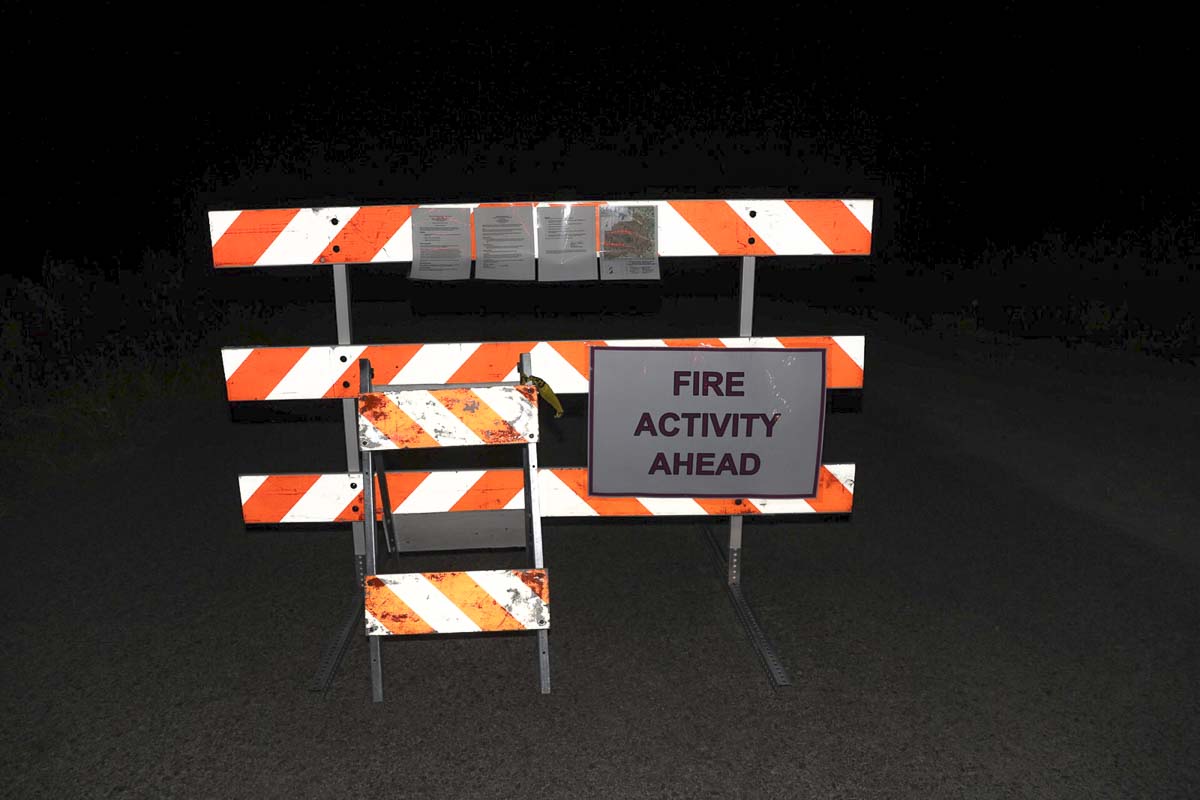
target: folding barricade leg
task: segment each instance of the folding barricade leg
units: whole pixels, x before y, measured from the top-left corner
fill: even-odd
[[[373,701],[383,700],[380,636],[536,630],[541,693],[549,693],[549,585],[543,555],[536,447],[538,428],[536,387],[529,383],[505,383],[428,387],[410,386],[373,386],[369,361],[360,358],[360,394],[358,400],[358,437],[364,484],[363,507],[367,530],[367,574],[364,580],[364,616],[368,639]],[[375,450],[477,445],[526,444],[523,461],[527,546],[533,562],[532,569],[460,571],[432,573],[378,574],[376,531],[376,473],[373,456]],[[386,501],[380,511],[386,531],[394,539],[391,503]],[[387,496],[385,471],[378,474],[380,499]],[[523,354],[521,365],[527,375],[529,354]]]

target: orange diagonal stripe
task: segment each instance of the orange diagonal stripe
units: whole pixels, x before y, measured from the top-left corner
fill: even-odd
[[[506,421],[475,392],[469,389],[431,390],[432,396],[481,439],[484,444],[507,444],[526,442],[525,437]]]
[[[380,431],[400,449],[438,447],[439,443],[383,393],[373,393],[360,396],[359,413],[361,417]]]
[[[689,201],[669,201],[671,205],[698,234],[721,255],[747,256],[752,255],[773,255],[774,251],[758,236],[724,200],[693,200]]]
[[[435,629],[430,626],[376,576],[368,576],[365,582],[364,603],[366,610],[392,634],[403,635],[435,633]]]
[[[590,351],[593,346],[605,346],[606,342],[602,340],[585,340],[581,341],[560,341],[547,343],[586,379],[590,372]]]
[[[511,574],[519,579],[548,606],[550,599],[550,594],[547,569],[525,569],[511,570]]]
[[[244,521],[249,524],[262,523],[278,523],[319,479],[319,475],[279,475],[268,477],[243,505],[243,513]]]
[[[819,471],[817,497],[805,500],[817,513],[848,512],[852,510],[853,495],[831,472],[822,466]]]
[[[393,513],[415,490],[431,473],[427,471],[387,471],[388,498],[392,506],[389,511]],[[376,514],[377,518],[381,518],[383,513],[382,496],[381,491],[377,496],[376,504],[377,508]]]
[[[787,200],[788,205],[831,250],[835,254],[853,255],[870,253],[871,233],[854,215],[841,200]]]
[[[243,210],[213,247],[213,259],[215,267],[253,266],[300,210],[296,209],[272,209],[268,210]]]
[[[378,384],[388,383],[421,348],[420,344],[406,344],[404,345],[373,345],[366,347],[357,359],[347,359],[348,366],[345,370],[324,394],[324,398],[350,398],[358,395],[360,378],[358,360],[364,358],[369,360],[375,376],[373,383]]]
[[[485,471],[476,483],[448,510],[457,511],[491,510],[504,508],[517,494],[522,492],[524,487],[524,474],[522,470],[514,469],[494,469]]]
[[[335,522],[349,522],[362,521],[364,518],[364,499],[361,489],[355,496],[342,510],[334,519]],[[381,515],[377,514],[377,518]]]
[[[789,348],[825,348],[826,366],[826,389],[863,388],[863,370],[837,343],[832,337],[824,336],[815,337],[777,337],[783,346]]]
[[[226,382],[228,401],[236,401],[265,400],[287,374],[305,354],[309,348],[303,347],[256,348],[239,366]]]
[[[482,342],[445,383],[451,384],[460,383],[478,383],[501,382],[511,373],[516,370],[520,354],[531,351],[538,342]]]
[[[739,505],[733,498],[693,498],[696,503],[702,507],[707,514],[717,516],[728,516],[757,514],[762,513],[754,506],[744,499]]]
[[[524,626],[510,614],[488,593],[464,572],[444,572],[442,573],[426,573],[425,577],[460,610],[484,631],[524,630]]]
[[[335,237],[320,255],[326,263],[367,263],[373,259],[410,217],[412,207],[405,205],[369,206],[360,208]]]
[[[590,506],[601,516],[648,516],[649,512],[639,501],[631,497],[599,497],[588,495],[587,486],[587,469],[582,468],[552,469],[556,476]]]

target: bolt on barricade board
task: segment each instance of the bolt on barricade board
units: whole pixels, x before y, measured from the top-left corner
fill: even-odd
[[[333,269],[337,345],[225,347],[220,350],[229,403],[320,399],[342,402],[347,468],[344,473],[244,474],[237,476],[246,525],[349,523],[353,532],[356,602],[352,604],[328,643],[312,685],[317,691],[327,688],[353,632],[367,614],[364,589],[371,589],[372,604],[398,594],[386,585],[368,587],[367,578],[375,573],[375,528],[368,521],[382,523],[385,543],[391,553],[531,546],[531,493],[541,501],[534,518],[545,517],[729,517],[731,534],[722,561],[732,602],[775,687],[791,682],[741,592],[742,519],[755,515],[849,515],[853,505],[855,465],[840,463],[818,465],[815,496],[803,498],[601,497],[589,495],[587,467],[538,467],[532,442],[524,450],[524,468],[378,470],[359,436],[362,359],[370,363],[369,386],[427,391],[523,381],[534,374],[559,396],[583,395],[589,392],[589,355],[595,346],[823,349],[826,392],[862,391],[866,340],[858,335],[751,336],[756,256],[861,256],[871,253],[874,202],[865,199],[659,200],[391,205],[209,211],[215,268],[323,265]],[[538,341],[353,343],[348,264],[404,265],[413,259],[412,216],[416,208],[502,206],[589,207],[591,212],[605,205],[653,205],[657,211],[659,256],[735,256],[741,259],[738,337],[673,338],[650,340],[594,339]],[[443,433],[422,435],[406,423],[389,429],[398,438],[434,445]],[[466,425],[453,427],[459,440],[483,442],[478,432]],[[438,573],[440,583],[463,581],[457,573]],[[375,441],[390,440],[388,432],[377,429]],[[414,578],[395,585],[407,593]],[[548,689],[548,665],[542,672],[544,691]],[[529,363],[522,369],[517,359],[528,353]]]

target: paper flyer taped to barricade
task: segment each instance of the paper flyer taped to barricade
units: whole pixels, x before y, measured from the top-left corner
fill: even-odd
[[[538,275],[539,282],[574,281],[597,280],[596,231],[596,208],[590,205],[558,207],[538,207],[537,212]]]
[[[508,207],[479,207],[474,210],[474,229],[476,245],[475,278],[480,279],[533,281],[536,277],[533,209],[531,205],[515,205]]]
[[[413,208],[412,219],[413,258],[410,278],[428,280],[461,280],[471,278],[470,208]]]
[[[607,205],[600,207],[600,274],[602,280],[643,279],[660,279],[658,247],[657,207],[653,205]]]

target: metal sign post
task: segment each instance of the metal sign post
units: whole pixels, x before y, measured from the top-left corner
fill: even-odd
[[[343,616],[325,646],[316,672],[310,685],[310,690],[323,692],[328,689],[338,666],[347,648],[354,630],[361,623],[363,604],[362,584],[367,569],[366,558],[366,527],[363,521],[353,521],[351,525],[354,550],[354,589]],[[332,269],[333,275],[337,336],[338,345],[350,345],[352,337],[352,324],[350,290],[347,265],[335,264]],[[342,402],[347,473],[359,473],[360,467],[356,428],[356,400],[345,398]],[[347,361],[343,355],[340,360]]]
[[[763,662],[773,686],[777,688],[792,685],[791,680],[774,647],[765,634],[745,597],[741,583],[741,558],[743,523],[743,515],[730,516],[728,554],[726,559],[727,589],[731,600],[753,646]],[[755,256],[742,257],[739,303],[739,337],[752,337],[755,270]],[[721,550],[718,544],[715,551],[720,554]],[[712,537],[712,528],[707,530]]]

